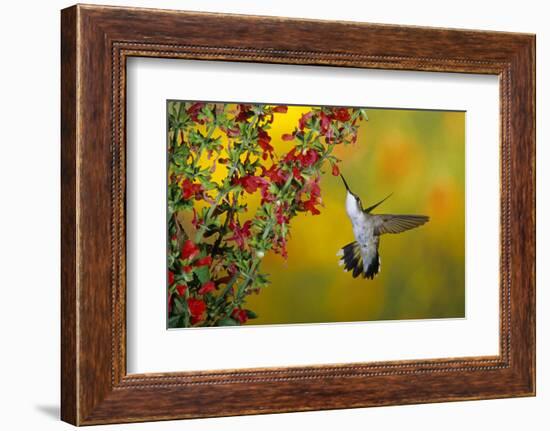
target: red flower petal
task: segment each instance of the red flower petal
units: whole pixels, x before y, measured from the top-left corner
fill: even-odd
[[[295,135],[293,134],[283,134],[281,137],[283,141],[291,141],[295,139]]]
[[[311,149],[307,149],[304,153],[297,156],[295,157],[301,162],[304,167],[309,167],[316,163],[317,162],[319,158],[319,154],[315,150]]]
[[[250,117],[254,115],[252,111],[250,109],[250,105],[240,104],[239,107],[239,114],[235,117],[235,121],[239,122],[243,122],[247,121]]]
[[[335,164],[333,165],[332,166],[332,175],[334,176],[338,176],[340,173],[338,166]]]
[[[201,184],[195,184],[187,178],[182,182],[181,186],[183,198],[186,199],[186,200],[201,194],[204,190]]]
[[[280,113],[287,113],[288,109],[288,107],[284,105],[278,105],[280,106],[275,106],[272,110],[273,112]]]
[[[196,261],[195,261],[194,265],[195,267],[206,266],[210,266],[212,262],[212,258],[211,256],[207,256],[202,258],[201,258]]]
[[[296,167],[295,166],[292,170],[294,178],[298,181],[301,181],[303,178],[301,174],[299,169]]]
[[[318,203],[316,199],[312,197],[312,198],[307,201],[303,202],[304,208],[306,211],[310,211],[312,215],[319,215],[320,213],[320,211],[314,206]]]
[[[218,285],[221,284],[227,284],[230,280],[231,282],[232,277],[228,275],[220,278],[215,281]]]
[[[275,164],[273,164],[270,169],[266,170],[265,169],[264,175],[268,177],[271,181],[280,186],[281,185],[285,183],[287,179],[287,175],[285,175],[284,171]]]
[[[199,289],[198,293],[201,295],[203,295],[212,291],[215,290],[216,286],[214,282],[212,281],[208,281],[202,285],[201,289]]]
[[[187,110],[187,114],[191,117],[193,121],[198,123],[200,124],[204,124],[204,119],[198,120],[198,116],[205,104],[202,102],[197,102],[190,106]]]
[[[244,226],[237,225],[232,221],[229,226],[233,233],[232,237],[228,238],[228,240],[233,240],[241,249],[245,248],[248,238],[252,235],[250,230],[252,222],[248,220],[242,225]]]
[[[240,184],[244,188],[246,192],[251,194],[255,192],[259,188],[269,187],[268,181],[264,178],[249,175],[244,177],[232,180],[233,184]]]
[[[187,240],[186,240],[182,248],[181,253],[181,259],[191,259],[196,256],[199,252],[199,250],[197,246],[189,239]]]
[[[321,117],[320,123],[321,129],[321,133],[324,135],[328,132],[331,120],[329,116],[322,111],[321,110],[320,119]]]
[[[204,301],[200,300],[201,299],[188,298],[187,301],[188,308],[191,315],[191,320],[193,324],[201,320],[206,309],[206,305]]]
[[[259,128],[258,133],[258,143],[264,152],[263,155],[264,161],[267,157],[269,153],[270,156],[275,148],[271,145],[270,144],[271,138],[268,133],[264,130]]]
[[[307,122],[313,115],[313,112],[310,111],[310,112],[303,114],[299,121],[299,126],[300,130],[302,130],[304,129]]]
[[[229,129],[225,129],[224,131],[228,137],[236,137],[240,135],[240,129],[235,127],[236,128]]]
[[[334,111],[333,118],[341,122],[349,121],[351,117],[351,115],[347,108],[335,108]]]
[[[171,285],[174,283],[175,276],[173,272],[171,271],[169,271],[168,274],[168,284]]]
[[[289,163],[293,161],[297,160],[296,149],[297,148],[294,148],[288,152],[284,157],[283,160],[285,163]]]
[[[248,319],[248,315],[246,311],[241,309],[235,308],[232,312],[231,316],[236,320],[242,324],[246,322]]]
[[[187,290],[187,286],[185,285],[177,285],[176,288],[177,291],[180,296],[182,296],[184,295],[186,290]]]

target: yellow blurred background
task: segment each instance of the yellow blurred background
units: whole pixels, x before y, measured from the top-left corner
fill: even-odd
[[[345,211],[345,189],[339,177],[332,176],[328,165],[321,180],[323,204],[320,215],[301,214],[291,221],[287,261],[269,252],[261,263],[261,272],[269,274],[271,284],[259,294],[248,296],[246,307],[255,311],[259,318],[248,321],[249,325],[464,317],[465,309],[465,113],[456,112],[387,109],[368,109],[369,121],[361,121],[357,144],[348,146],[338,145],[334,153],[341,160],[340,167],[352,190],[360,196],[365,208],[393,192],[393,196],[374,212],[430,215],[430,222],[422,227],[396,235],[383,235],[380,241],[381,271],[374,280],[354,279],[339,266],[336,254],[341,247],[354,240],[351,225]],[[281,134],[292,132],[302,114],[311,107],[291,106],[286,115],[277,115],[270,133],[276,153],[281,154],[289,150],[294,143],[281,141]]]

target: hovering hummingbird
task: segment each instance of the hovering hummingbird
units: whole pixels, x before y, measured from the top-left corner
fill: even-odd
[[[419,226],[429,221],[429,217],[422,215],[408,215],[374,214],[370,213],[391,196],[391,194],[375,204],[367,208],[363,208],[360,198],[351,191],[344,177],[340,175],[347,191],[346,200],[346,210],[352,224],[355,241],[343,247],[336,255],[342,257],[339,263],[344,267],[345,271],[353,271],[351,275],[355,278],[360,274],[365,278],[373,279],[379,272],[381,263],[378,251],[380,235],[388,233],[400,233]]]

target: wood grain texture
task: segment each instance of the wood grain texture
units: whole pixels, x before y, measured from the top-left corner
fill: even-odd
[[[66,421],[73,423],[77,422],[78,399],[77,390],[77,376],[78,372],[77,355],[77,306],[76,293],[77,289],[76,276],[76,243],[76,156],[76,99],[77,29],[76,8],[71,8],[62,15],[61,30],[61,138],[62,142],[61,153],[61,247],[62,262],[61,271],[61,312],[62,316],[61,325],[61,417]]]
[[[533,35],[305,20],[78,5],[62,12],[62,419],[76,425],[355,407],[533,395],[535,390],[535,188],[534,98],[535,40]],[[431,360],[257,369],[126,375],[125,327],[125,149],[126,58],[139,56],[209,60],[340,66],[370,68],[495,74],[500,76],[501,134],[501,206],[500,355],[495,357],[444,358]]]

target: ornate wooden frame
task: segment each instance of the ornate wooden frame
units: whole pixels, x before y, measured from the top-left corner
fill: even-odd
[[[62,51],[62,220],[62,342],[61,419],[76,425],[373,406],[535,395],[535,35],[263,17],[78,5],[62,11],[61,43]],[[500,76],[501,136],[501,185],[500,352],[499,356],[279,368],[127,375],[125,362],[125,64],[129,56],[340,66],[366,68],[494,74]]]

